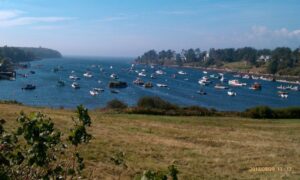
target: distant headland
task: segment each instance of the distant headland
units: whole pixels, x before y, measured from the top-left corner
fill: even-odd
[[[9,79],[14,78],[16,73],[15,73],[14,69],[22,64],[22,63],[46,58],[61,58],[62,56],[60,52],[59,51],[46,48],[38,47],[39,48],[29,47],[13,47],[3,46],[5,47],[0,47],[0,79]]]

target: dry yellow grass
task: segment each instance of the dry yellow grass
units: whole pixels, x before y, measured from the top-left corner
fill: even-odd
[[[166,170],[169,165],[175,164],[180,172],[179,179],[300,179],[300,120],[254,120],[237,118],[203,117],[176,117],[118,114],[110,114],[91,110],[90,114],[94,122],[90,130],[94,137],[92,141],[86,148],[82,150],[87,164],[86,175],[90,173],[96,179],[133,179],[146,169],[161,170]],[[45,108],[36,108],[14,105],[4,105],[0,106],[0,117],[8,121],[7,126],[11,128],[15,127],[15,119],[21,110],[27,113],[35,111],[40,111],[51,117],[59,129],[66,131],[72,124],[71,117],[75,114],[70,110],[57,110]],[[119,152],[123,152],[126,166],[116,166],[110,158]],[[277,167],[273,172],[250,172],[249,169],[255,167]]]

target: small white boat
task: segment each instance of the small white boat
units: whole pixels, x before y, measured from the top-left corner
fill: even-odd
[[[203,71],[203,74],[207,74],[208,72],[207,71]]]
[[[228,89],[228,87],[220,84],[216,84],[214,87],[214,88],[219,89]]]
[[[143,72],[145,71],[138,73],[138,77],[139,76],[145,77],[147,75]]]
[[[250,79],[250,76],[246,74],[247,75],[242,76],[243,79]]]
[[[237,95],[236,92],[235,92],[231,90],[230,90],[226,93],[230,96],[236,96]]]
[[[132,82],[135,84],[138,85],[144,85],[144,83],[142,79],[138,78]]]
[[[169,87],[165,84],[157,83],[156,85],[159,87]]]
[[[198,82],[199,84],[205,86],[209,84],[211,82],[208,82],[208,81],[204,79],[200,79]]]
[[[159,70],[155,71],[156,74],[161,75],[165,74],[162,70]]]
[[[254,80],[258,80],[260,78],[257,76],[252,75],[251,78]]]
[[[113,66],[110,66],[110,69],[113,69]]]
[[[74,80],[79,80],[80,78],[75,75],[71,75],[70,74],[69,79]]]
[[[288,92],[283,91],[279,91],[278,93],[281,98],[288,98]]]
[[[234,86],[240,86],[238,87],[242,86],[246,86],[248,84],[244,83],[240,83],[238,80],[234,79],[235,80],[229,80],[228,83],[229,85]]]
[[[181,70],[182,71],[178,71],[178,74],[181,75],[187,75],[187,73]]]
[[[241,75],[237,74],[232,76],[236,78],[241,78]]]
[[[92,96],[95,96],[99,94],[97,91],[92,90],[90,91],[89,91]]]
[[[149,76],[153,79],[157,79],[156,78],[155,74],[151,74],[151,76]]]
[[[77,89],[81,88],[80,87],[78,83],[74,82],[73,82],[71,86],[73,87],[71,88]]]
[[[94,76],[89,72],[87,72],[82,75],[85,77],[87,77],[90,78]]]
[[[118,76],[114,73],[109,76],[113,79],[118,79]]]
[[[223,77],[225,76],[221,76],[220,81],[223,82],[227,80]]]

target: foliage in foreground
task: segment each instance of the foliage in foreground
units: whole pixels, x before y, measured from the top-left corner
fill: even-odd
[[[17,119],[19,126],[13,133],[6,132],[3,126],[5,120],[0,120],[0,179],[65,179],[77,177],[79,178],[84,167],[83,159],[78,152],[78,147],[90,141],[92,136],[87,132],[86,127],[91,125],[91,120],[87,109],[82,106],[77,106],[77,117],[73,119],[75,125],[70,131],[68,140],[65,140],[60,131],[54,128],[54,124],[51,119],[40,113],[35,113],[28,115],[22,112]]]
[[[132,114],[140,114],[159,115],[182,116],[221,116],[242,117],[246,117],[258,119],[300,119],[300,107],[278,108],[271,108],[267,106],[259,106],[252,108],[248,109],[243,112],[218,111],[214,109],[210,109],[202,107],[197,106],[193,106],[181,107],[164,100],[159,97],[153,97],[147,96],[145,97],[141,97],[138,101],[136,106],[128,108],[125,103],[118,100],[114,100],[110,102],[107,106],[108,109],[115,109],[122,110],[122,112]]]

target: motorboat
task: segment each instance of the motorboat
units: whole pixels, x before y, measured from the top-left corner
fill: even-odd
[[[143,85],[145,88],[152,88],[153,86],[154,85],[150,82],[148,82]]]
[[[75,75],[71,75],[70,74],[69,79],[74,80],[80,80],[80,78]]]
[[[207,76],[203,76],[202,79],[199,79],[198,83],[201,85],[205,86],[211,83],[211,82]]]
[[[90,78],[94,76],[89,72],[87,72],[82,75],[85,77],[87,77]]]
[[[246,75],[242,76],[243,79],[250,79],[250,77],[247,73]]]
[[[162,70],[159,70],[155,71],[156,74],[161,75],[165,74]]]
[[[93,91],[99,92],[103,92],[105,90],[101,88],[93,88]]]
[[[80,87],[78,83],[74,82],[71,84],[72,88],[77,89],[81,88]]]
[[[138,76],[140,76],[145,77],[146,75],[144,71],[139,73],[138,72]]]
[[[220,84],[216,84],[214,87],[214,88],[219,89],[228,89],[228,87]]]
[[[99,94],[98,91],[92,90],[88,91],[90,92],[90,95],[95,96]]]
[[[165,84],[159,83],[155,84],[159,87],[169,87]]]
[[[207,71],[203,71],[203,74],[207,74],[208,72]]]
[[[135,84],[138,85],[144,85],[144,83],[142,79],[138,78],[132,82]]]
[[[230,90],[226,93],[230,96],[236,96],[237,94],[237,93],[231,90]]]
[[[229,80],[228,83],[229,85],[234,86],[246,86],[247,84],[246,83],[242,83],[235,79],[233,80]]]
[[[118,94],[120,92],[117,90],[111,90],[110,92],[114,94]]]
[[[179,73],[177,74],[182,75],[187,75],[187,73],[181,70],[177,72]]]
[[[248,89],[257,90],[261,90],[262,88],[261,84],[256,82]]]
[[[109,76],[113,79],[118,79],[118,76],[114,73]]]
[[[36,86],[32,84],[27,84],[26,86],[21,89],[24,90],[32,90],[36,89]]]
[[[150,76],[152,79],[156,79],[157,77],[156,78],[155,74],[151,74]]]
[[[279,96],[282,98],[288,98],[288,92],[284,91],[278,91]]]

